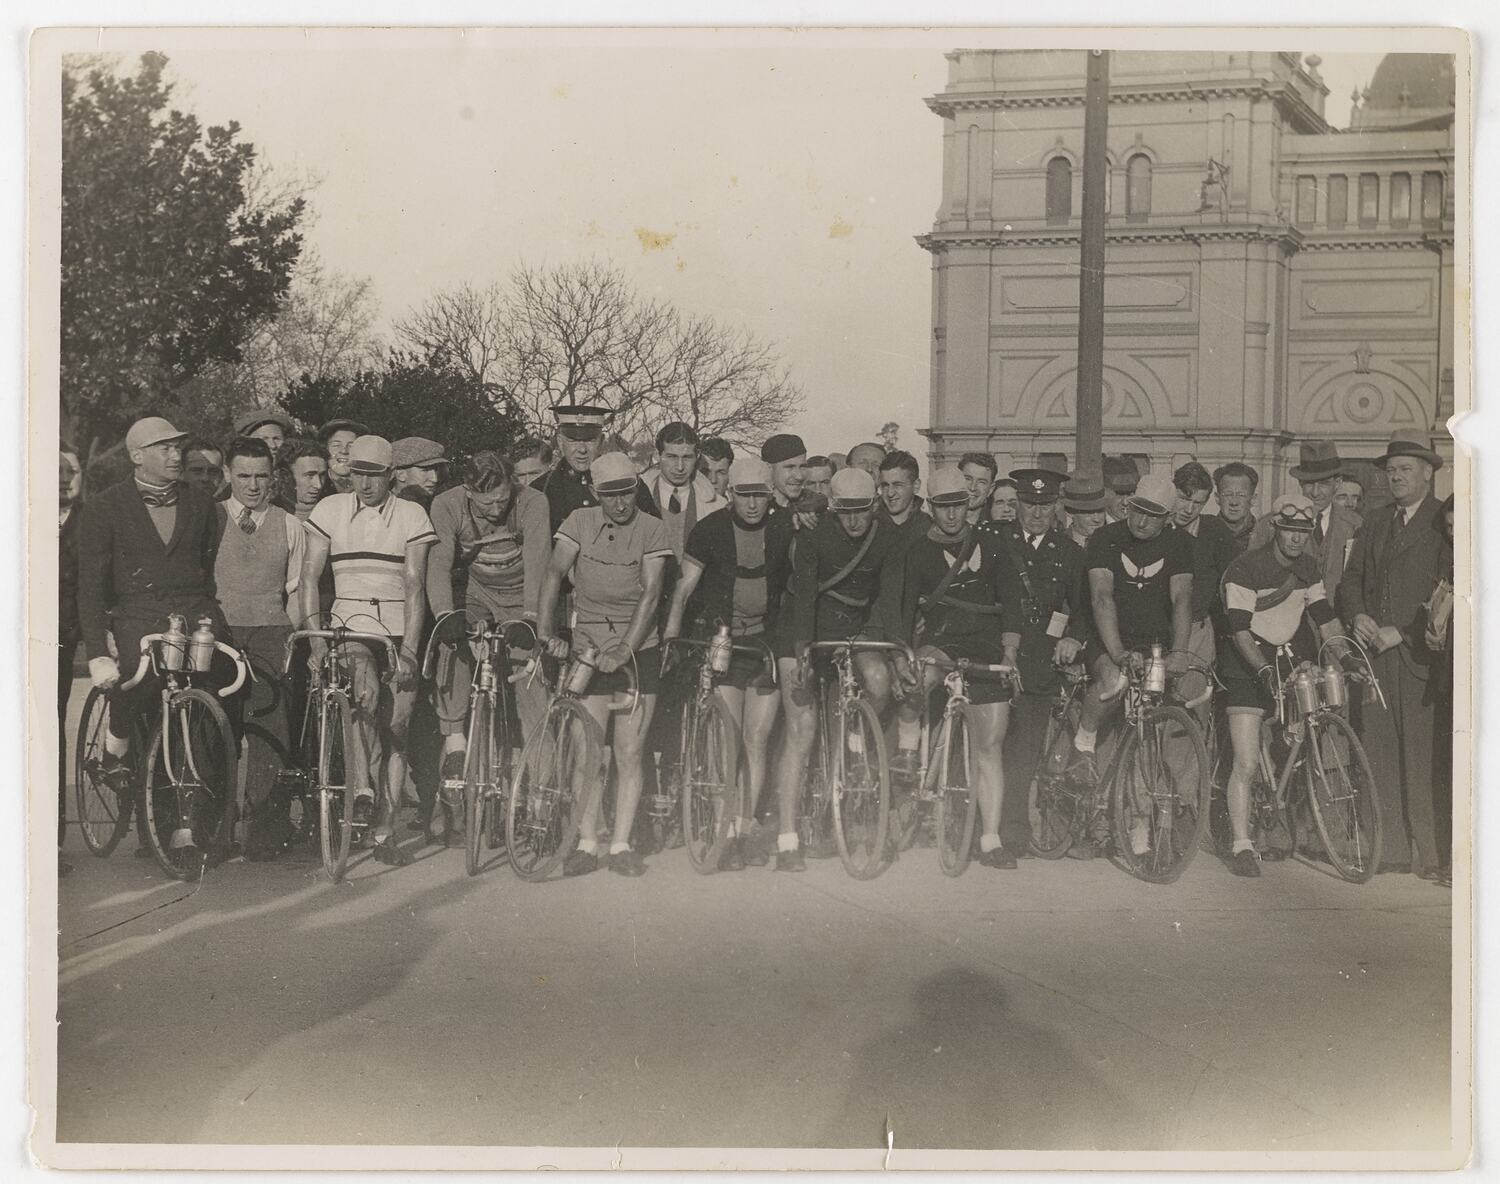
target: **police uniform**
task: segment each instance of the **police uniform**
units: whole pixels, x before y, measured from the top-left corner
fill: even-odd
[[[1083,549],[1055,525],[1039,536],[1029,536],[1018,522],[989,524],[1018,569],[1023,592],[1018,624],[1021,636],[1019,665],[1024,693],[1013,703],[1004,752],[1006,794],[1002,805],[1001,834],[1002,844],[1014,853],[1023,853],[1030,835],[1029,806],[1031,782],[1040,757],[1052,697],[1060,681],[1052,662],[1058,639],[1067,636],[1086,643],[1089,631],[1088,588]],[[1027,469],[1010,474],[1018,485],[1018,498],[1028,504],[1056,503],[1066,476],[1045,470]]]

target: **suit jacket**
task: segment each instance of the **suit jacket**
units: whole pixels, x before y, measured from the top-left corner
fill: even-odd
[[[1309,544],[1309,552],[1318,559],[1323,577],[1324,585],[1330,603],[1338,605],[1337,593],[1347,568],[1346,558],[1351,557],[1351,545],[1363,522],[1362,516],[1335,504],[1331,509],[1328,529],[1321,544]],[[1251,532],[1247,550],[1255,550],[1273,541],[1274,527],[1271,514],[1259,519]]]
[[[1404,638],[1398,650],[1404,667],[1417,678],[1425,681],[1440,656],[1427,647],[1424,638],[1426,619],[1425,605],[1440,578],[1452,570],[1452,548],[1443,536],[1439,522],[1440,502],[1430,494],[1416,508],[1409,524],[1399,525],[1400,508],[1394,504],[1377,508],[1366,519],[1354,542],[1341,589],[1340,610],[1346,621],[1361,613],[1371,616],[1380,626],[1396,625]]]
[[[78,589],[79,585],[79,534],[83,508],[81,504],[75,504],[60,529],[58,590],[59,598],[59,643],[65,646],[75,645],[79,635]]]
[[[164,544],[132,478],[85,502],[79,536],[79,621],[88,659],[108,655],[106,635],[113,619],[129,620],[153,628],[174,611],[188,616],[210,615],[218,628],[224,621],[215,597],[214,570],[220,532],[215,502],[193,487],[181,486],[172,538]]]

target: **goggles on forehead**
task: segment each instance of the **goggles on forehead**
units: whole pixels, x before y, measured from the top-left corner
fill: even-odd
[[[1311,512],[1298,508],[1284,508],[1278,514],[1275,520],[1275,525],[1279,528],[1298,531],[1311,531],[1314,527],[1314,516]]]

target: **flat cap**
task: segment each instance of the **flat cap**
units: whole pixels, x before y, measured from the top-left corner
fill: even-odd
[[[146,448],[156,444],[171,441],[180,441],[186,437],[186,433],[178,431],[166,418],[153,416],[137,420],[128,430],[126,436],[126,445],[127,451]]]
[[[317,431],[317,438],[320,443],[326,444],[333,434],[342,431],[354,432],[356,436],[368,435],[370,431],[368,425],[356,420],[345,418],[335,418],[323,424]]]
[[[252,433],[258,428],[267,424],[274,424],[280,427],[285,435],[291,435],[294,431],[293,425],[288,417],[274,410],[254,409],[238,416],[233,424],[236,435],[244,436]]]
[[[392,445],[392,468],[420,467],[428,467],[447,463],[444,446],[432,440],[417,436],[411,436],[396,440]]]
[[[392,469],[392,444],[384,438],[376,435],[367,434],[360,436],[350,444],[349,465],[351,471],[365,473],[379,473]]]

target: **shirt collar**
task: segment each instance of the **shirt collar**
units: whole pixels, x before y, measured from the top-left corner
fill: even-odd
[[[379,506],[367,506],[359,500],[358,495],[352,492],[350,494],[352,505],[350,520],[354,520],[360,512],[365,511],[389,521],[392,515],[396,496],[393,489]]]
[[[226,511],[229,519],[237,522],[246,508],[237,498],[231,495],[225,502]],[[258,526],[263,522],[270,509],[270,502],[261,509],[251,512],[251,519]]]

